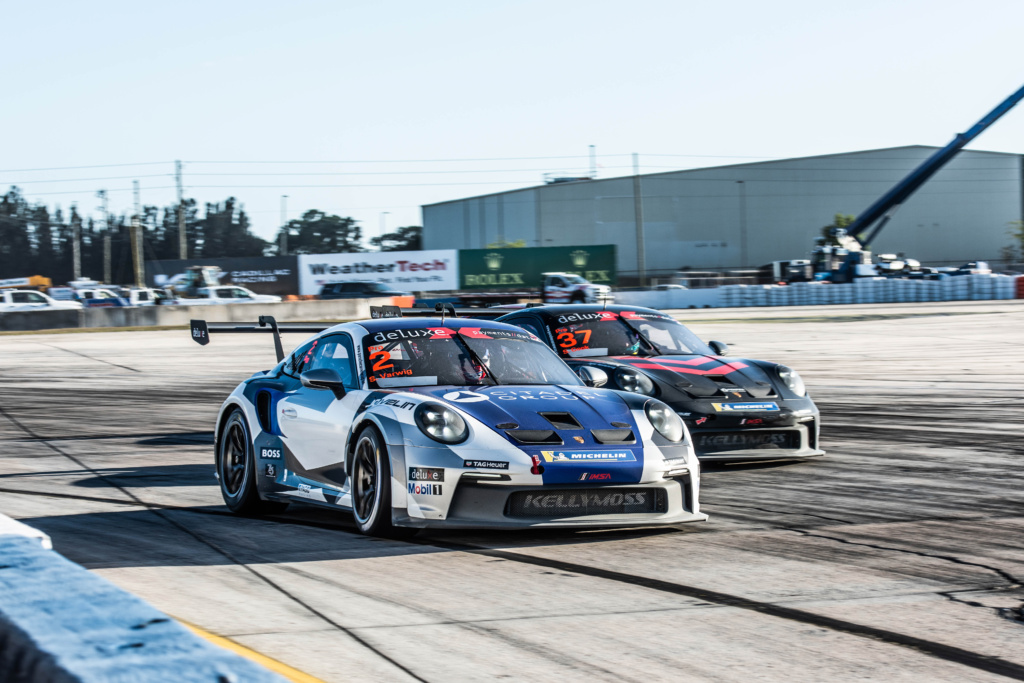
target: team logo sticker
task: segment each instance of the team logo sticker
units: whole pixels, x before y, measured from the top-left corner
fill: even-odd
[[[621,451],[541,451],[542,456],[546,462],[564,463],[565,462],[620,462],[635,461],[636,459],[633,453],[627,450]]]
[[[748,403],[712,403],[712,405],[717,412],[737,412],[760,411],[778,411],[779,408],[776,402],[750,402]]]
[[[446,393],[442,396],[445,400],[453,402],[464,402],[469,403],[490,400],[488,396],[474,392],[461,390]]]

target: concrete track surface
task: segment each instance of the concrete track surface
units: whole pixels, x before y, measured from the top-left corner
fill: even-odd
[[[801,371],[822,411],[827,457],[804,463],[705,468],[702,501],[712,521],[680,528],[530,533],[429,533],[407,543],[360,537],[348,517],[296,505],[280,517],[262,520],[233,517],[223,508],[213,473],[211,424],[221,400],[240,379],[274,363],[271,339],[257,335],[219,337],[202,349],[182,331],[0,336],[0,510],[49,533],[57,550],[175,616],[324,680],[809,681],[1024,681],[1024,467],[1024,302],[955,303],[677,312],[702,337],[730,342],[736,355],[784,361]]]

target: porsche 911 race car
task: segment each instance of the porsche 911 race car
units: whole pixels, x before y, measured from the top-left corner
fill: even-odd
[[[609,386],[661,399],[684,418],[690,430],[698,458],[703,461],[742,461],[807,458],[825,454],[819,447],[819,412],[797,372],[783,365],[763,361],[726,357],[728,347],[719,341],[706,344],[679,322],[657,310],[621,305],[552,305],[527,308],[502,316],[497,320],[519,326],[542,339],[576,370],[588,366],[602,370],[609,377]]]
[[[216,464],[223,499],[232,511],[251,514],[279,512],[295,501],[351,511],[361,532],[392,537],[410,529],[433,527],[466,528],[612,526],[666,524],[706,520],[698,505],[699,467],[683,421],[659,399],[587,386],[546,346],[531,333],[511,325],[467,318],[387,318],[335,325],[314,335],[285,358],[276,324],[269,318],[277,344],[279,364],[240,383],[222,405],[215,429]],[[216,326],[193,320],[192,337],[201,344],[208,343],[210,331],[258,331],[255,326]],[[280,328],[309,331],[307,325]]]

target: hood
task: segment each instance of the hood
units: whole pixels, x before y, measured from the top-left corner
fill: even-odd
[[[621,364],[636,368],[660,381],[697,397],[712,397],[728,391],[730,385],[736,386],[755,398],[764,398],[776,393],[772,382],[767,374],[750,360],[701,355],[666,355],[650,357],[616,356],[607,359]]]
[[[472,387],[421,387],[408,390],[455,406],[489,427],[529,455],[538,457],[544,469],[543,483],[576,484],[589,481],[605,483],[639,483],[643,468],[643,445],[636,423],[626,402],[613,391],[579,386],[533,386],[500,385]]]

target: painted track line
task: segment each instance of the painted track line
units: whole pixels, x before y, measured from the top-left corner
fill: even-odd
[[[226,637],[217,635],[188,622],[175,618],[181,624],[197,635],[218,646],[246,658],[283,677],[294,683],[325,683],[321,679],[314,677],[277,660],[246,647]]]

